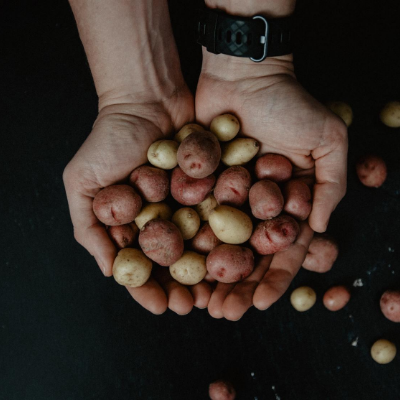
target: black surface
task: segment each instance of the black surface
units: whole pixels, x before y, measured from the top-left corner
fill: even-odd
[[[339,241],[341,252],[334,269],[328,273],[320,275],[301,270],[286,295],[265,313],[251,309],[238,323],[212,319],[205,310],[194,310],[189,316],[179,317],[168,311],[163,316],[153,316],[136,304],[125,290],[110,279],[104,279],[91,256],[74,241],[61,177],[63,169],[86,137],[96,116],[97,101],[90,73],[68,4],[64,2],[32,1],[2,2],[0,9],[0,107],[1,123],[0,168],[1,249],[0,266],[0,400],[138,399],[153,400],[207,399],[208,383],[223,376],[233,381],[238,391],[238,399],[352,399],[400,399],[400,356],[386,366],[377,365],[369,355],[371,344],[381,336],[393,340],[400,350],[400,326],[385,319],[380,312],[378,301],[382,291],[400,284],[400,166],[399,159],[400,131],[384,127],[378,120],[379,111],[384,102],[400,98],[399,3],[395,1],[300,0],[297,9],[297,35],[295,61],[298,78],[312,94],[322,101],[330,99],[348,101],[354,109],[354,122],[350,129],[349,178],[348,194],[333,215],[329,230]],[[200,65],[200,48],[191,48],[190,19],[196,2],[174,0],[170,2],[184,72],[191,88],[195,88]],[[367,189],[358,182],[354,172],[355,159],[367,152],[377,152],[387,160],[389,171],[387,182],[378,190]],[[365,286],[353,288],[351,301],[344,310],[332,314],[323,308],[321,298],[326,289],[337,283],[351,283],[361,278]],[[318,295],[317,304],[307,313],[296,313],[289,304],[289,291],[303,283],[314,287]],[[178,12],[189,18],[177,19]],[[357,347],[350,344],[358,337]]]

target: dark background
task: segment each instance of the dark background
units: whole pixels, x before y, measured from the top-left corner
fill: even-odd
[[[238,399],[317,399],[400,399],[400,355],[389,365],[379,365],[370,358],[370,347],[377,338],[384,337],[394,341],[400,350],[400,326],[385,319],[379,309],[379,298],[384,290],[400,286],[400,164],[399,160],[400,130],[383,127],[378,118],[380,109],[387,101],[400,98],[400,7],[398,1],[299,0],[297,8],[297,36],[295,63],[298,79],[319,101],[344,100],[353,107],[354,121],[349,131],[350,139],[348,193],[333,215],[329,230],[338,240],[341,251],[333,271],[322,275],[301,270],[281,300],[264,313],[251,308],[239,322],[212,319],[205,310],[194,309],[190,315],[181,318],[168,310],[163,316],[153,316],[134,302],[124,288],[103,277],[91,256],[74,241],[62,180],[62,171],[86,137],[96,116],[97,100],[90,73],[70,9],[65,0],[0,2],[0,210],[0,400],[135,399],[156,400],[207,399],[208,383],[220,377],[231,379],[238,391]],[[190,86],[194,91],[201,62],[200,48],[193,44],[193,10],[198,1],[172,0],[170,5],[184,72]],[[367,189],[359,183],[354,172],[355,160],[368,151],[384,156],[389,168],[388,179],[380,189]],[[348,283],[352,289],[352,298],[346,308],[336,313],[325,310],[320,299],[330,285]],[[319,295],[316,305],[306,313],[298,313],[290,306],[289,293],[302,284],[313,286]],[[362,287],[352,287],[355,279],[362,279]],[[358,346],[350,345],[358,337]]]

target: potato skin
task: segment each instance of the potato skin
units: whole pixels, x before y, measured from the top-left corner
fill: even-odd
[[[150,203],[145,205],[135,219],[135,223],[140,230],[148,221],[155,219],[164,219],[169,220],[172,216],[172,210],[167,204],[163,202],[157,203]]]
[[[166,171],[158,168],[143,165],[135,169],[131,174],[129,179],[130,183],[137,191],[146,202],[159,202],[164,200],[167,196],[169,192],[169,178]]]
[[[386,318],[393,322],[400,323],[400,291],[391,290],[387,290],[382,294],[380,301],[380,307],[382,312]]]
[[[223,114],[216,117],[211,121],[210,128],[211,132],[215,134],[219,141],[225,142],[233,139],[238,133],[240,129],[240,124],[238,120],[234,115],[230,114]]]
[[[326,234],[315,234],[311,242],[305,259],[303,263],[303,268],[312,271],[320,273],[325,273],[331,269],[338,256],[339,251],[338,246],[336,242],[330,235]]]
[[[161,219],[155,219],[146,223],[139,233],[139,244],[146,256],[157,263],[162,266],[170,266],[182,256],[184,249],[184,244],[182,236],[179,230],[172,222]]]
[[[301,221],[306,220],[311,212],[312,206],[311,202],[312,198],[311,192],[309,187],[306,183],[301,180],[296,179],[285,183],[283,190],[283,196],[285,200],[283,210],[290,215]]]
[[[351,124],[353,119],[353,112],[350,106],[346,103],[339,101],[331,101],[326,104],[326,105],[331,111],[342,119],[348,128]]]
[[[387,364],[391,362],[395,358],[397,351],[396,345],[393,343],[385,339],[379,339],[372,345],[371,350],[371,356],[373,360],[380,364]]]
[[[258,219],[265,220],[278,216],[282,211],[284,203],[284,199],[281,191],[278,185],[273,181],[264,179],[257,182],[251,187],[249,194],[249,202],[252,214]]]
[[[176,167],[172,172],[171,181],[171,194],[173,198],[181,204],[187,206],[197,205],[203,201],[213,188],[215,181],[215,175],[210,175],[204,178],[200,179],[193,178],[184,173],[180,167]]]
[[[263,255],[273,254],[279,251],[287,250],[296,239],[300,230],[299,226],[296,220],[287,215],[281,215],[272,219],[260,222],[256,227],[250,239],[250,243],[257,253]]]
[[[207,270],[211,276],[220,282],[227,283],[232,283],[241,281],[251,274],[254,268],[254,256],[251,249],[241,246],[229,244],[222,244],[215,248],[208,254],[206,262],[207,264]]]
[[[316,294],[314,290],[310,287],[306,286],[301,286],[303,287],[299,287],[292,292],[290,299],[292,305],[297,311],[302,312],[308,311],[309,309],[313,307],[316,301]]]
[[[93,201],[93,210],[95,215],[101,222],[109,226],[113,226],[127,224],[132,222],[140,212],[142,205],[142,199],[130,185],[113,185],[105,188],[98,192]]]
[[[387,169],[386,165],[384,161],[381,157],[374,155],[367,155],[360,158],[356,165],[356,170],[358,177],[362,184],[368,187],[372,187],[377,188],[381,186],[385,182],[387,175]]]
[[[248,138],[236,138],[231,141],[222,144],[221,149],[221,160],[225,165],[230,166],[239,165],[243,165],[247,163],[258,153],[260,146],[259,142],[254,139]]]
[[[179,143],[173,140],[160,140],[153,143],[149,148],[147,154],[148,161],[154,166],[165,170],[169,170],[175,168],[178,163],[177,158],[177,154]]]
[[[218,203],[228,205],[235,207],[239,207],[245,203],[248,198],[251,184],[251,176],[247,169],[241,166],[233,166],[222,172],[218,178],[214,190],[214,196]]]
[[[209,394],[210,400],[235,400],[236,398],[236,392],[231,383],[226,381],[221,380],[217,380],[209,385]]]
[[[380,113],[380,118],[382,122],[383,123],[387,126],[393,128],[399,128],[400,126],[400,102],[398,101],[393,101],[386,104]]]
[[[219,205],[213,194],[209,194],[203,201],[198,204],[197,204],[195,208],[202,221],[208,221],[209,217],[210,214],[215,207]]]
[[[333,286],[324,293],[323,299],[323,303],[326,308],[331,311],[337,311],[343,308],[349,302],[351,295],[349,289],[345,286]]]
[[[198,253],[206,255],[212,251],[216,247],[223,243],[216,236],[212,230],[208,222],[206,222],[199,230],[192,240],[191,243],[191,248]]]
[[[189,207],[185,207],[177,210],[173,215],[171,221],[177,226],[181,233],[184,240],[192,239],[198,231],[200,226],[200,218],[195,210]]]
[[[181,143],[186,137],[195,132],[202,131],[206,130],[203,127],[195,123],[191,123],[183,126],[174,137],[174,140],[179,143]]]
[[[171,276],[180,283],[186,285],[194,285],[200,282],[205,276],[207,272],[206,265],[206,260],[205,256],[196,253],[192,251],[185,251],[182,256],[174,263],[169,268]]]
[[[271,180],[275,182],[284,182],[290,179],[292,175],[292,165],[290,161],[285,157],[278,154],[266,154],[258,158],[255,165],[255,174],[259,180],[263,179],[267,179]]]
[[[114,243],[118,249],[121,249],[132,246],[138,235],[139,229],[133,221],[132,223],[128,224],[121,225],[115,226],[110,226],[107,231],[111,239]]]

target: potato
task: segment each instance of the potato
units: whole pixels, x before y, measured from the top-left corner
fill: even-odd
[[[307,219],[311,211],[312,206],[311,202],[312,198],[311,192],[309,186],[304,182],[300,180],[292,180],[284,184],[283,191],[284,203],[283,210],[290,215],[301,221]]]
[[[260,222],[256,227],[250,239],[250,243],[257,253],[263,255],[274,254],[274,253],[288,249],[292,243],[296,240],[300,230],[298,222],[288,215],[281,215],[272,219]]]
[[[211,121],[210,128],[211,132],[215,134],[219,141],[223,142],[232,140],[238,133],[240,129],[240,124],[238,120],[234,115],[228,114],[223,114],[216,117]]]
[[[230,166],[239,165],[243,165],[250,161],[258,152],[260,147],[259,142],[254,139],[246,138],[237,138],[229,142],[225,143],[221,145],[222,154],[221,152],[221,160],[225,165]]]
[[[191,124],[184,125],[174,137],[174,140],[179,143],[180,143],[187,137],[192,133],[206,130],[201,126],[200,125],[193,123],[189,123]]]
[[[387,169],[386,165],[384,161],[381,157],[373,155],[367,155],[360,158],[356,165],[356,170],[358,177],[363,185],[370,187],[378,188],[385,182],[387,175]]]
[[[204,178],[212,174],[218,167],[221,157],[221,149],[218,140],[211,132],[203,131],[193,133],[183,140],[178,149],[177,154],[178,163],[181,169],[189,176],[193,178],[200,179]]]
[[[298,288],[293,291],[290,297],[291,304],[297,311],[302,312],[309,310],[315,304],[316,300],[316,295],[315,291],[311,288],[306,286],[303,286]]]
[[[121,249],[132,246],[138,235],[139,229],[133,221],[132,223],[128,224],[121,225],[115,226],[110,226],[107,231],[110,237],[118,249]]]
[[[214,194],[209,194],[203,201],[198,204],[197,204],[195,208],[202,221],[208,221],[209,217],[209,215],[214,208],[218,205],[218,203],[213,195]]]
[[[331,269],[338,256],[338,246],[336,242],[332,237],[327,234],[314,234],[314,236],[309,247],[305,260],[303,263],[303,268],[313,272],[324,273]]]
[[[130,183],[142,197],[142,198],[148,202],[159,202],[164,200],[167,196],[169,192],[169,178],[166,171],[158,168],[143,165],[135,169],[131,174],[129,179]]]
[[[381,120],[386,126],[394,128],[399,128],[400,126],[400,102],[398,101],[393,101],[386,104],[380,113],[380,118]]]
[[[380,339],[375,342],[371,348],[371,356],[373,360],[380,364],[387,364],[391,362],[395,358],[397,351],[395,344],[385,339]]]
[[[254,268],[254,256],[252,251],[248,248],[241,246],[229,244],[223,244],[213,249],[208,255],[206,260],[207,270],[210,275],[217,280],[224,283],[232,283],[241,281],[251,274]]]
[[[140,230],[139,237],[139,244],[146,256],[160,265],[165,266],[170,266],[182,256],[184,249],[184,244],[182,236],[179,230],[172,222],[161,219],[155,219],[146,223],[146,225]]]
[[[222,172],[218,178],[214,190],[214,195],[219,204],[229,205],[235,207],[239,207],[245,203],[248,198],[251,184],[251,178],[250,174],[246,168],[239,166],[233,166]]]
[[[147,157],[149,162],[156,167],[166,170],[172,169],[176,167],[178,163],[177,158],[177,153],[179,145],[176,141],[170,140],[160,140],[153,143],[149,148],[147,153]]]
[[[351,296],[350,292],[348,288],[344,286],[335,286],[328,289],[325,293],[323,297],[323,303],[326,308],[331,311],[337,311],[343,308],[349,301]]]
[[[211,191],[215,182],[215,176],[213,175],[200,179],[193,178],[184,173],[180,167],[176,167],[172,172],[171,181],[171,194],[173,198],[181,204],[187,206],[195,205],[201,203]]]
[[[97,218],[103,223],[109,226],[121,225],[131,223],[140,212],[142,205],[142,198],[137,194],[133,188],[128,185],[113,185],[105,188],[98,192],[93,201],[93,211]]]
[[[184,207],[186,208],[181,208],[176,211],[172,217],[172,222],[177,226],[181,233],[184,240],[192,239],[198,231],[200,226],[200,218],[196,212],[196,211],[188,207]]]
[[[180,283],[186,285],[194,285],[200,282],[205,276],[207,272],[206,265],[206,260],[205,256],[196,253],[192,251],[185,251],[182,256],[175,262],[169,268],[171,276]]]
[[[158,203],[151,203],[144,206],[141,211],[135,219],[136,226],[141,230],[145,224],[149,221],[155,219],[163,219],[167,220],[171,219],[172,215],[172,211],[170,207],[165,203],[162,202]]]
[[[119,251],[117,256],[114,261],[113,266],[113,274],[114,278],[120,285],[132,287],[138,287],[143,285],[146,283],[150,276],[152,268],[152,261],[144,255],[143,252],[137,249],[130,248],[126,248]]]
[[[226,381],[221,380],[217,380],[209,385],[209,396],[211,400],[235,400],[236,396],[236,392],[231,383]]]
[[[207,254],[213,250],[214,248],[222,243],[216,236],[212,230],[208,222],[206,222],[200,229],[194,237],[191,242],[191,248],[195,251],[201,254]]]
[[[257,159],[255,166],[255,174],[259,180],[263,179],[267,179],[271,180],[275,182],[282,182],[286,181],[290,179],[292,175],[292,165],[290,161],[285,157],[281,155],[277,154],[265,154]]]
[[[331,101],[326,104],[329,109],[335,114],[341,118],[347,126],[348,128],[351,124],[353,119],[353,113],[351,107],[346,103],[338,101]]]
[[[284,199],[281,191],[278,185],[274,182],[270,180],[260,180],[251,187],[249,194],[249,202],[252,214],[258,219],[265,220],[278,216],[282,211],[284,203]]]
[[[383,293],[383,294],[380,300],[380,308],[382,312],[386,318],[393,322],[400,322],[400,291],[388,290]]]
[[[253,227],[252,222],[249,216],[243,212],[235,208],[224,205],[219,205],[209,214],[209,224],[214,233],[222,242],[230,244],[240,244],[246,242],[251,236]]]

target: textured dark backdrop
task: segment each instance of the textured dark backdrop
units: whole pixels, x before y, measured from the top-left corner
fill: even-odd
[[[212,319],[205,310],[194,310],[189,316],[179,317],[168,311],[163,316],[152,316],[133,301],[124,288],[103,277],[89,254],[74,241],[61,177],[63,169],[86,137],[96,116],[96,97],[90,73],[68,4],[64,1],[1,1],[0,10],[0,133],[0,221],[0,400],[75,400],[102,399],[187,400],[207,399],[208,382],[221,377],[231,378],[238,390],[238,399],[304,399],[311,400],[400,399],[400,356],[387,366],[377,365],[369,356],[371,343],[383,336],[395,341],[400,351],[400,326],[385,319],[379,309],[378,301],[382,291],[400,284],[400,166],[399,159],[400,131],[384,127],[378,120],[379,109],[387,101],[400,98],[399,22],[400,8],[398,1],[299,0],[297,11],[297,40],[295,63],[298,78],[309,91],[320,100],[336,99],[348,101],[354,109],[354,122],[350,129],[349,177],[348,194],[333,215],[329,230],[339,241],[341,252],[333,272],[319,275],[302,270],[295,279],[289,291],[302,284],[309,284],[317,290],[318,302],[309,312],[301,314],[291,309],[288,293],[265,313],[252,309],[237,323]],[[200,49],[192,43],[192,10],[198,1],[172,0],[170,5],[184,72],[190,86],[194,90],[201,62]],[[371,151],[383,155],[389,167],[388,181],[378,190],[366,189],[357,181],[353,165],[358,156]],[[326,289],[337,282],[350,284],[360,277],[365,286],[354,288],[351,301],[344,310],[332,314],[323,308],[321,298]],[[358,346],[350,345],[358,337]]]

